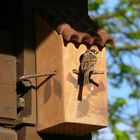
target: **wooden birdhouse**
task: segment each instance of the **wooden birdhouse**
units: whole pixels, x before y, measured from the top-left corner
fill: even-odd
[[[91,132],[106,127],[108,124],[107,93],[106,78],[106,48],[104,47],[106,43],[112,44],[113,40],[111,36],[109,36],[105,30],[100,28],[99,25],[88,16],[87,4],[87,0],[23,0],[19,1],[10,1],[3,3],[0,9],[1,20],[0,23],[0,79],[0,139],[22,140],[33,139],[38,140],[51,139],[70,139],[91,140]]]
[[[112,38],[108,35],[106,31],[102,29],[100,29],[97,23],[91,20],[87,14],[78,9],[74,9],[66,7],[40,7],[37,12],[36,17],[36,73],[41,74],[47,73],[49,77],[43,77],[37,78],[37,131],[43,133],[49,133],[69,135],[83,135],[91,133],[91,132],[107,126],[108,124],[107,94],[106,79],[106,50],[103,46],[107,43],[111,43],[113,42]],[[95,71],[93,71],[90,77],[90,84],[80,86],[79,81],[79,69],[82,57],[86,50],[92,48],[98,51],[99,53],[95,67]]]

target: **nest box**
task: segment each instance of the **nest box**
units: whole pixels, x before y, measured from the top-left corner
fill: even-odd
[[[36,52],[36,71],[38,74],[56,72],[56,75],[51,76],[47,77],[43,77],[37,78],[37,131],[43,133],[49,133],[71,135],[83,135],[88,134],[98,129],[106,127],[108,124],[107,94],[106,81],[106,49],[102,47],[106,42],[110,42],[112,41],[111,37],[107,34],[105,30],[98,29],[97,25],[92,22],[89,18],[80,12],[67,12],[72,14],[71,15],[61,11],[60,13],[55,9],[53,13],[45,14],[43,16],[38,14],[36,16],[36,45],[37,43]],[[80,63],[80,57],[87,49],[91,47],[99,51],[99,54],[97,62],[95,66],[96,70],[103,71],[103,74],[95,74],[90,77],[98,84],[98,86],[92,83],[87,85],[83,86],[82,97],[81,101],[78,100],[79,93],[78,74],[73,73],[73,69],[79,69]],[[93,31],[99,36],[99,39],[95,39],[94,34],[91,34],[77,28],[76,27],[84,26],[85,24],[88,28],[92,26]],[[66,15],[70,18],[71,23],[66,20],[66,23],[62,22]],[[79,20],[81,20],[81,23],[73,27],[77,21],[75,17]],[[65,13],[65,15],[56,16],[57,19],[54,18],[55,13],[57,15],[61,13]]]

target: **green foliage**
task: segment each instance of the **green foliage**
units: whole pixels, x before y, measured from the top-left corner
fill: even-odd
[[[135,133],[137,140],[140,140],[140,130],[139,132],[135,132]]]
[[[90,0],[88,3],[88,9],[90,10],[94,10],[92,9],[97,10],[103,2],[103,0],[93,1],[95,0]]]
[[[126,131],[122,131],[117,128],[116,127],[113,131],[115,135],[113,139],[114,140],[130,140],[129,136]]]
[[[130,98],[136,99],[140,99],[140,95],[139,91],[133,90],[129,95]]]
[[[107,62],[108,66],[108,76],[110,84],[115,88],[118,89],[118,94],[111,98],[109,98],[113,100],[109,100],[109,119],[110,129],[113,135],[112,139],[117,140],[126,140],[135,139],[140,140],[140,104],[139,106],[140,100],[140,67],[139,63],[140,59],[140,2],[136,0],[120,0],[115,1],[105,0],[89,0],[89,11],[92,13],[90,17],[97,21],[101,27],[106,29],[115,39],[115,47],[108,45],[106,45],[108,56]],[[128,96],[125,98],[119,97],[119,89],[125,81],[127,85],[127,89],[129,86],[130,92],[124,94]],[[119,123],[130,129],[124,130],[119,127]],[[116,3],[114,5],[110,3]],[[108,8],[107,4],[110,5]]]
[[[123,98],[116,98],[114,102],[112,103],[109,102],[109,118],[111,125],[112,123],[112,127],[113,127],[118,123],[120,122],[122,118],[121,119],[120,113],[122,112],[123,108],[126,104],[126,100]]]

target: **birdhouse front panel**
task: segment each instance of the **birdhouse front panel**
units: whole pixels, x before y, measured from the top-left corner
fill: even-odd
[[[83,45],[80,45],[78,49],[76,49],[74,44],[73,43],[69,43],[65,48],[64,46],[64,57],[63,61],[64,65],[64,87],[65,103],[64,101],[65,107],[65,112],[67,112],[65,118],[68,122],[75,122],[75,123],[79,122],[79,123],[96,125],[97,124],[103,126],[107,126],[107,105],[106,84],[106,64],[105,53],[105,49],[102,50],[99,54],[95,69],[104,72],[104,74],[96,74],[91,76],[91,80],[92,78],[98,85],[98,86],[92,83],[83,86],[82,95],[79,95],[80,89],[78,82],[78,76],[71,71],[76,68],[77,69],[79,69],[80,62],[79,61],[81,55],[84,54],[87,49],[87,46],[82,44]],[[79,98],[82,98],[81,101],[78,100],[78,96],[82,96]],[[97,49],[97,47],[95,46],[91,46],[95,49]]]
[[[53,16],[55,15],[54,11],[52,15],[48,16],[51,12],[48,14],[41,16],[37,14],[36,19],[36,41],[37,45],[36,50],[36,70],[37,74],[41,74],[46,73],[46,77],[37,78],[37,128],[38,132],[47,133],[63,134],[72,135],[83,135],[91,133],[93,131],[107,126],[108,122],[107,116],[107,109],[106,74],[106,49],[103,47],[106,42],[111,42],[112,40],[108,35],[105,30],[100,29],[96,30],[96,35],[91,34],[82,30],[79,30],[71,26],[75,24],[73,24],[62,22],[64,20],[55,19],[52,23]],[[89,21],[88,17],[85,16],[87,21]],[[51,16],[51,21],[47,18]],[[53,23],[53,26],[49,26],[52,24]]]

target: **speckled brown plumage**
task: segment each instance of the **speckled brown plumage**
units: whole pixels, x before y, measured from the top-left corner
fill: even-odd
[[[84,55],[81,61],[80,68],[82,73],[84,74],[83,85],[85,85],[89,83],[90,73],[92,71],[94,71],[94,68],[97,61],[97,57],[98,51],[93,49],[88,49],[84,54]]]

